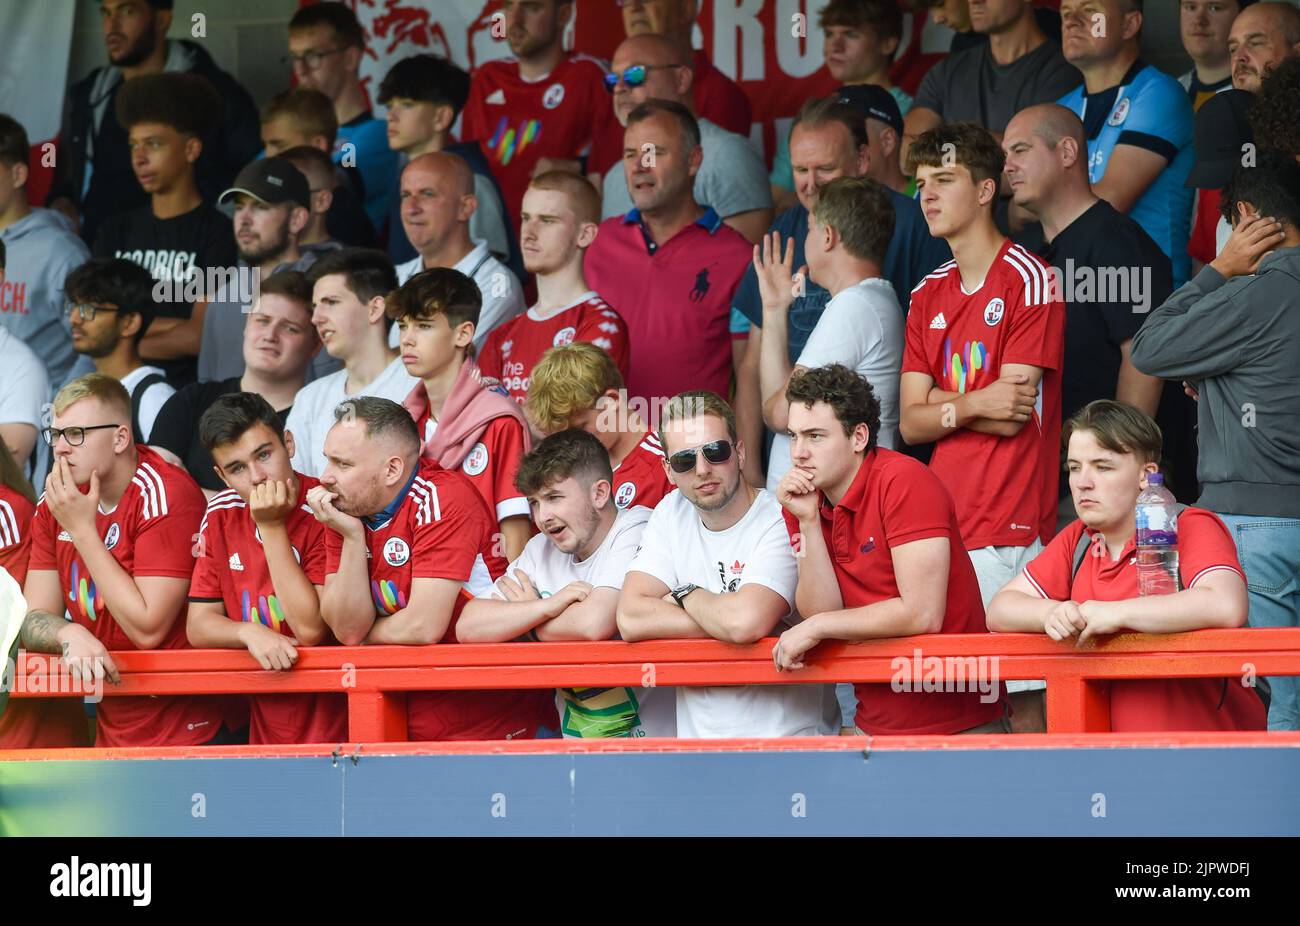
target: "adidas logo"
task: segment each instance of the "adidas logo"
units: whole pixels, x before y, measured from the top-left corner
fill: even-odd
[[[941,311],[932,321],[929,327],[932,330],[946,330],[947,326],[946,320],[943,313]]]
[[[229,557],[229,569],[232,571],[244,571],[244,566],[243,566],[238,553],[236,552]]]
[[[504,105],[506,101],[504,91],[503,89],[499,88],[485,98],[485,103],[489,105]]]
[[[62,530],[59,534],[56,541],[73,542],[69,532],[66,530]]]

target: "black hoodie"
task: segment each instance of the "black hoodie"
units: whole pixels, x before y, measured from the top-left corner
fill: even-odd
[[[126,130],[116,121],[115,96],[123,81],[120,68],[110,65],[96,69],[68,91],[60,136],[58,164],[48,203],[64,196],[76,205],[82,216],[81,235],[91,243],[103,218],[145,205],[148,199],[132,172]],[[259,113],[249,93],[230,75],[219,68],[205,49],[189,40],[168,40],[165,72],[193,72],[210,81],[223,101],[220,121],[204,139],[203,151],[196,166],[196,179],[201,195],[210,203],[229,186],[240,169],[255,158],[261,148]]]

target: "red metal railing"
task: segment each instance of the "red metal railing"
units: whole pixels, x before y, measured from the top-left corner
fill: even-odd
[[[400,743],[406,740],[405,692],[417,690],[639,685],[679,686],[833,682],[889,682],[897,677],[902,661],[941,659],[946,679],[1046,679],[1048,734],[1096,734],[1110,731],[1109,703],[1102,683],[1112,679],[1300,675],[1300,629],[1209,630],[1162,636],[1122,634],[1081,649],[1034,634],[931,635],[854,644],[830,643],[819,646],[803,671],[777,674],[771,660],[772,639],[744,647],[712,641],[554,643],[300,648],[297,666],[285,672],[262,671],[244,650],[174,650],[113,653],[122,684],[104,686],[104,696],[302,692],[344,692],[348,698],[351,743]],[[28,654],[24,658],[38,662],[56,657]]]

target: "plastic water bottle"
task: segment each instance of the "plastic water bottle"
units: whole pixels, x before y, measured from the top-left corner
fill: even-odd
[[[1147,477],[1148,487],[1139,494],[1136,506],[1136,532],[1138,589],[1140,597],[1173,594],[1181,589],[1178,561],[1176,500],[1164,485],[1163,475],[1155,472]]]

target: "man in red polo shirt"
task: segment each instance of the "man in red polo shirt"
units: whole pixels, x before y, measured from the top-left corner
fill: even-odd
[[[658,436],[649,429],[641,413],[628,400],[623,377],[610,355],[594,345],[577,342],[548,350],[534,370],[524,410],[533,428],[547,436],[573,427],[593,434],[607,450],[613,470],[612,485],[615,504],[620,510],[637,505],[653,508],[675,488],[664,467],[665,455]]]
[[[292,469],[293,441],[269,403],[257,393],[241,392],[219,397],[198,421],[198,438],[211,455],[217,475],[229,488],[212,497],[200,528],[199,553],[190,590],[187,632],[190,643],[199,648],[245,648],[265,670],[287,670],[297,661],[296,646],[334,642],[320,615],[319,593],[324,581],[326,531],[305,503],[306,493],[319,482]],[[347,702],[343,693],[285,693],[250,696],[249,743],[254,744],[334,743],[347,740]]]
[[[592,143],[612,116],[603,84],[604,66],[594,58],[563,52],[562,33],[573,11],[574,0],[503,0],[502,9],[505,18],[506,38],[515,57],[486,62],[473,70],[469,96],[462,113],[462,141],[480,141],[503,192],[509,219],[518,227],[521,202],[531,177],[539,171],[557,167],[580,170],[579,159],[587,157]]]
[[[22,647],[31,652],[58,653],[73,676],[120,680],[109,651],[186,648],[184,610],[194,564],[193,550],[204,507],[204,495],[187,473],[131,439],[130,396],[117,380],[94,372],[69,383],[55,396],[53,426],[44,433],[56,459],[32,524],[32,549],[24,592],[29,608],[20,637]],[[194,746],[222,740],[222,699],[180,696],[150,697],[108,697],[98,704],[96,746]]]
[[[782,634],[772,654],[779,671],[801,669],[807,652],[827,638],[854,641],[938,633],[980,633],[986,628],[975,574],[961,541],[952,501],[937,477],[914,458],[876,446],[881,410],[866,379],[838,363],[795,373],[786,389],[793,468],[783,478],[777,493],[798,559],[797,610],[805,619]],[[1010,732],[1004,689],[998,678],[970,679],[939,692],[919,684],[932,670],[922,657],[899,682],[856,685],[858,730],[870,734],[937,734]]]
[[[733,369],[743,360],[744,340],[732,342],[729,326],[731,298],[752,257],[752,246],[709,207],[694,201],[693,182],[702,160],[698,122],[686,108],[677,102],[648,100],[630,113],[624,139],[624,169],[635,208],[625,215],[606,219],[585,258],[586,280],[624,317],[633,353],[627,391],[635,398],[664,401],[684,390],[701,389],[727,395]]]
[[[1067,422],[1069,483],[1078,519],[1067,527],[993,599],[988,612],[988,629],[999,632],[1044,632],[1056,640],[1076,639],[1080,646],[1095,636],[1119,632],[1172,633],[1213,627],[1234,628],[1247,624],[1248,593],[1232,536],[1221,520],[1211,511],[1186,507],[1177,518],[1179,591],[1170,595],[1138,597],[1135,504],[1149,474],[1157,473],[1163,441],[1157,424],[1136,408],[1113,400],[1096,400]],[[1240,678],[1188,678],[1110,681],[1110,728],[1117,732],[1143,732],[1266,729],[1266,706],[1254,688],[1244,687]]]
[[[522,314],[503,322],[490,332],[476,360],[485,379],[494,379],[521,405],[528,394],[531,372],[547,349],[576,341],[592,343],[608,352],[623,371],[628,368],[629,348],[626,326],[619,314],[588,286],[583,270],[584,255],[596,236],[600,213],[600,197],[595,188],[581,175],[552,170],[533,179],[524,198],[520,238],[525,269],[536,275],[538,301]]]
[[[462,474],[419,461],[420,440],[413,420],[401,405],[378,397],[359,397],[340,404],[325,443],[326,466],[319,485],[308,491],[307,502],[327,528],[325,582],[320,601],[320,616],[344,645],[454,643],[456,619],[465,602],[490,589],[507,565],[496,548],[494,520],[485,502]],[[473,740],[534,737],[539,727],[557,727],[552,690],[410,692],[406,698],[409,740]]]

